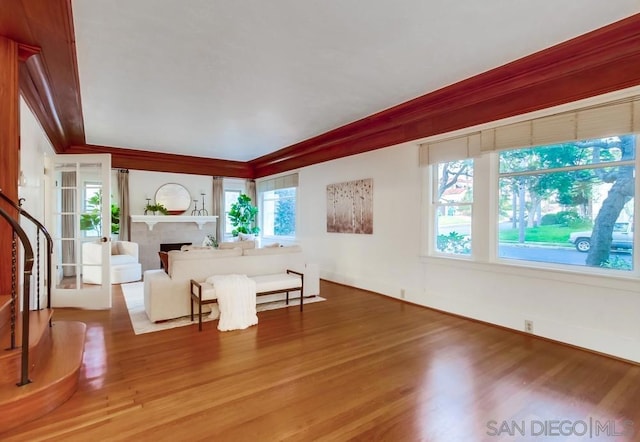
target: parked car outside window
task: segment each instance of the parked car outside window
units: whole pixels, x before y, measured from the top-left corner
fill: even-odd
[[[613,229],[611,249],[633,249],[633,222],[616,222]],[[582,231],[580,232],[574,232],[570,234],[569,242],[575,245],[576,249],[581,252],[588,252],[590,248],[590,244],[592,231]]]

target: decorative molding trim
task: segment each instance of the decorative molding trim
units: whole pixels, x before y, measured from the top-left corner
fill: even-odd
[[[46,68],[43,63],[41,54],[35,54],[20,64],[19,75],[20,90],[27,104],[42,126],[56,152],[61,154],[65,151],[67,144],[64,127],[60,119],[53,93],[51,89],[51,85],[46,75]]]
[[[256,178],[426,137],[574,101],[640,84],[640,13],[631,17],[441,89],[305,141],[251,161],[256,174]]]
[[[22,43],[25,51],[36,46],[42,48],[40,54],[28,57],[26,63],[35,65],[21,69],[20,82],[21,91],[58,153],[84,153],[107,152],[116,155],[114,167],[244,178],[258,178],[431,136],[594,96],[640,84],[640,13],[536,53],[317,136],[245,163],[240,162],[86,145],[82,113],[71,7],[71,0],[18,0],[8,4],[3,14],[10,26],[0,20],[0,33]]]
[[[25,44],[18,44],[18,58],[20,62],[25,62],[28,58],[41,52],[41,48]]]
[[[111,154],[112,168],[124,168],[128,169],[191,174],[198,175],[235,177],[249,179],[253,177],[253,171],[250,165],[245,162],[204,158],[182,155],[161,153],[114,147],[110,147],[95,145],[87,145],[77,146],[69,146],[65,153],[69,154],[106,153]]]
[[[63,153],[69,144],[84,144],[85,140],[76,55],[71,0],[16,0],[3,4],[2,17],[0,21],[0,35],[4,35],[20,44],[20,59],[23,63],[20,68],[20,88],[25,100],[41,124],[56,152]]]
[[[197,224],[199,230],[202,230],[204,225],[207,223],[215,223],[218,217],[216,216],[195,216],[173,215],[131,215],[131,223],[143,222],[147,224],[149,231],[152,231],[156,223],[185,223],[192,222]]]

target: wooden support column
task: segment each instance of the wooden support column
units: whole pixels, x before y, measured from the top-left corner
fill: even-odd
[[[19,135],[19,125],[18,44],[10,39],[0,36],[0,188],[4,194],[14,201],[18,201],[18,177],[20,168]],[[11,270],[12,230],[10,225],[1,218],[0,223],[0,294],[10,294],[11,288]],[[0,207],[17,218],[17,211],[0,199]]]

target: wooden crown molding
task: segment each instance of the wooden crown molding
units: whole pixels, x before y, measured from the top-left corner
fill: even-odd
[[[85,145],[77,146],[73,145],[64,152],[70,154],[87,154],[106,153],[111,154],[112,168],[124,168],[128,169],[180,173],[211,176],[224,176],[251,179],[254,175],[251,165],[246,162],[204,158],[191,156],[153,152],[131,149],[93,145]]]
[[[41,52],[41,48],[25,44],[18,44],[18,60],[21,62],[25,62],[28,58]]]
[[[0,12],[0,34],[26,45],[22,55],[26,60],[20,70],[20,87],[25,98],[58,153],[107,152],[114,154],[114,167],[127,167],[136,169],[249,178],[261,177],[385,147],[578,100],[640,84],[640,13],[623,20],[510,63],[393,107],[360,120],[245,163],[240,162],[139,151],[132,149],[86,145],[81,106],[71,5],[71,0],[15,0]],[[41,47],[41,53],[27,57],[29,47]]]
[[[20,75],[20,90],[25,100],[41,124],[56,152],[63,153],[69,144],[84,144],[85,140],[76,57],[71,0],[12,0],[3,3],[0,13],[0,34],[19,43]]]
[[[260,177],[393,145],[562,104],[640,84],[640,13],[628,18],[510,63],[462,81],[318,136],[251,161],[257,177]]]

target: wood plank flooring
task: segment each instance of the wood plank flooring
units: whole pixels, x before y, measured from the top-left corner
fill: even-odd
[[[591,432],[571,440],[640,440],[640,367],[613,359],[419,307],[360,290],[322,281],[321,294],[329,300],[308,305],[301,314],[296,306],[259,313],[259,324],[244,331],[217,332],[217,322],[206,322],[200,334],[195,325],[137,336],[133,333],[120,289],[114,289],[114,308],[109,311],[56,310],[54,319],[77,320],[87,323],[87,341],[79,389],[72,398],[49,415],[0,435],[2,441],[180,441],[184,440],[249,441],[322,441],[326,440],[445,441],[564,440],[588,427]],[[561,426],[551,421],[568,421]]]

